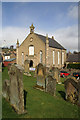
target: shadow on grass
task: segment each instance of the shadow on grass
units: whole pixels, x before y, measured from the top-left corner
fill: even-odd
[[[62,91],[58,91],[61,96],[64,100],[66,100],[65,98],[66,94],[65,96],[65,92]]]
[[[26,109],[26,104],[27,92],[28,91],[24,90],[24,109]]]

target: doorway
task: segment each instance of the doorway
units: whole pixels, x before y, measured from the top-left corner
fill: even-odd
[[[29,67],[33,67],[33,61],[31,59],[30,62]]]

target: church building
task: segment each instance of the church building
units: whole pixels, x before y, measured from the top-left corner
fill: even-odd
[[[17,39],[16,54],[17,54],[16,59],[16,63],[22,65],[20,66],[24,66],[24,62],[26,59],[30,61],[30,65],[28,66],[33,67],[34,67],[40,63],[41,63],[47,67],[49,67],[54,66],[59,68],[63,67],[65,62],[66,62],[66,49],[55,40],[53,36],[51,37],[53,38],[49,38],[48,35],[48,34],[45,36],[35,33],[34,30],[35,26],[34,28],[33,23],[30,27],[30,32],[28,36],[26,38],[22,43],[23,44],[19,45],[19,41]]]

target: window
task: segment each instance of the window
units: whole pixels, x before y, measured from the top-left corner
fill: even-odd
[[[24,63],[24,53],[22,51],[22,66]]]
[[[42,63],[42,51],[40,51],[40,63]]]
[[[29,55],[34,55],[34,46],[30,46],[29,49]]]
[[[55,52],[53,50],[53,64],[55,64],[55,60],[54,56]]]
[[[58,65],[59,63],[59,51],[58,53]]]
[[[62,64],[64,64],[64,52],[62,52]]]

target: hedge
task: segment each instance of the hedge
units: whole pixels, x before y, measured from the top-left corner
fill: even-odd
[[[69,64],[68,63],[67,68],[71,69],[69,68],[76,69],[80,69],[80,64]]]

